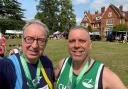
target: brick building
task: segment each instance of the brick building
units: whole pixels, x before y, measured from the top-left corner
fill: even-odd
[[[108,7],[108,8],[105,9],[105,7],[102,7],[100,12],[98,11],[95,12],[95,14],[90,13],[90,11],[86,11],[84,12],[84,16],[80,24],[81,25],[86,27],[91,26],[94,32],[99,32],[102,37],[105,37],[107,35],[108,31],[112,30],[114,28],[112,27],[118,24],[127,24],[128,26],[128,11],[123,11],[123,6],[119,6],[119,8],[118,8],[112,4],[111,3]]]

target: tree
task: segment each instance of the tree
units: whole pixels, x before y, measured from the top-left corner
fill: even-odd
[[[87,28],[89,32],[92,32],[93,30],[91,26],[89,25]]]
[[[113,28],[114,31],[124,31],[128,30],[128,25],[124,24],[117,24],[119,25],[115,25]]]
[[[35,17],[35,18],[39,19],[46,24],[49,28],[51,33],[52,33],[58,30],[61,31],[61,32],[66,30],[66,31],[71,27],[76,24],[76,21],[75,16],[73,12],[71,1],[72,0],[40,0],[39,3],[39,5],[37,5],[37,11],[38,11]]]
[[[37,5],[37,13],[35,17],[35,18],[39,19],[49,27],[51,33],[57,30],[58,28],[58,1],[56,0],[40,0],[39,3],[39,5]]]
[[[4,1],[0,0],[0,17],[4,15],[3,6],[3,2]]]
[[[72,7],[72,3],[71,0],[59,0],[60,4],[60,12],[59,17],[60,29],[63,31],[68,31],[72,26],[76,25],[76,17],[74,13],[72,12],[74,11]]]
[[[9,29],[14,30],[21,29],[23,26],[25,22],[21,19],[25,17],[23,17],[23,12],[24,10],[20,8],[21,3],[17,2],[17,0],[1,0],[0,3],[0,29],[2,33],[5,33],[5,30]]]

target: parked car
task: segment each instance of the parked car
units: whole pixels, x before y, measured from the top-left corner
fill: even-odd
[[[100,36],[99,32],[93,32],[91,33],[90,34],[91,40],[96,41],[102,40],[101,39],[101,34]]]

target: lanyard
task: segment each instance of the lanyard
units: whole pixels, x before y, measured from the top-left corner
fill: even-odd
[[[25,73],[25,75],[27,79],[27,83],[30,89],[36,89],[40,79],[40,64],[41,64],[40,60],[39,60],[36,73],[36,76],[34,80],[32,80],[30,73],[30,71],[27,64],[26,59],[23,55],[22,53],[20,56],[22,67],[23,65],[23,69]]]
[[[50,89],[53,89],[53,86],[46,73],[42,64],[40,65],[41,67],[41,71],[43,75],[43,76],[47,83]]]
[[[80,73],[76,79],[76,85],[79,83],[84,74],[87,70],[88,66],[89,68],[90,61],[88,59],[87,61]],[[73,64],[72,62],[71,65],[69,73],[69,80],[70,84],[72,84],[73,72],[73,66],[72,68]]]

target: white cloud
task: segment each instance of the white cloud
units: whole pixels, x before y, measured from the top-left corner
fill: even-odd
[[[123,10],[126,11],[128,11],[128,0],[124,2]]]
[[[80,23],[82,19],[83,18],[76,18],[76,21],[77,25],[80,25]]]
[[[113,4],[118,7],[121,5],[123,5],[123,10],[128,11],[128,0],[113,0],[112,4]]]
[[[73,0],[73,4],[76,5],[82,4],[86,4],[90,1],[88,0]]]
[[[128,11],[128,3],[127,5],[123,7],[124,12],[125,11]]]
[[[79,25],[81,20],[82,20],[83,16],[83,12],[86,11],[90,11],[92,13],[96,13],[94,12],[98,10],[100,13],[101,9],[100,11],[101,7],[105,6],[106,10],[107,8],[110,4],[110,3],[115,5],[116,7],[120,7],[118,6],[123,5],[123,10],[128,11],[128,0],[72,0],[72,2],[75,6],[76,15],[76,19],[77,25]]]
[[[95,1],[91,3],[92,8],[96,8],[94,9],[97,10],[102,7],[105,6],[106,7],[109,3],[106,2],[106,0],[93,0]]]
[[[92,10],[98,10],[98,12],[100,8],[104,6],[107,8],[109,4],[110,6],[110,3],[115,5],[116,7],[120,7],[118,6],[123,5],[123,10],[128,11],[128,0],[127,1],[125,0],[94,0],[91,4],[90,6],[94,9]]]

